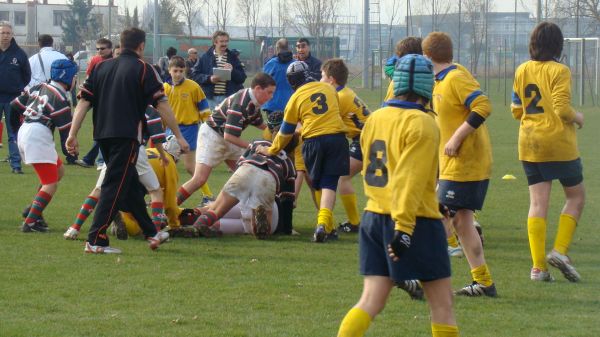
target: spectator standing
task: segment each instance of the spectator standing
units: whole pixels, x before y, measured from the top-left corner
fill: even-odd
[[[193,67],[196,63],[198,59],[198,53],[197,49],[193,48],[189,48],[191,49],[188,49],[188,58],[186,61],[186,77],[190,79],[191,73],[191,71]]]
[[[237,55],[228,49],[229,39],[229,34],[224,31],[217,31],[212,35],[213,46],[199,58],[192,71],[191,79],[200,84],[208,100],[211,111],[218,104],[226,98],[232,95],[243,88],[244,81],[246,80],[246,74]],[[213,74],[213,68],[227,69],[231,70],[231,80],[225,80],[218,76]]]
[[[172,57],[176,55],[177,55],[177,51],[178,50],[173,47],[169,47],[166,51],[166,56],[163,56],[159,58],[158,65],[160,69],[160,75],[163,81],[167,81],[170,80],[170,75],[168,70],[169,66],[169,62]]]
[[[93,221],[84,252],[97,254],[112,253],[120,253],[119,249],[110,247],[106,230],[119,210],[131,212],[138,221],[148,241],[150,248],[154,250],[169,237],[167,233],[157,231],[146,210],[143,188],[139,180],[137,171],[135,167],[143,130],[147,129],[144,113],[148,104],[155,105],[161,116],[176,135],[184,152],[188,150],[189,146],[180,133],[164,92],[162,83],[158,74],[151,65],[145,63],[141,58],[144,52],[146,36],[145,32],[136,28],[128,28],[121,33],[122,54],[117,58],[98,64],[81,88],[80,99],[75,111],[73,122],[67,143],[70,152],[76,154],[79,148],[77,134],[88,110],[93,107],[94,138],[100,145],[107,167],[101,195],[97,204]]]
[[[309,40],[306,38],[301,38],[296,42],[296,47],[297,53],[295,58],[299,61],[304,61],[309,67],[310,71],[310,76],[316,80],[320,82],[321,76],[321,66],[322,62],[317,58],[311,55],[311,49]]]
[[[113,50],[112,41],[105,38],[101,38],[96,41],[96,49],[97,53],[90,61],[86,70],[86,76],[89,76],[91,72],[95,67],[98,64],[103,61],[113,58]],[[92,148],[90,149],[82,159],[75,160],[75,164],[87,168],[93,166],[95,161],[97,162],[99,169],[103,164],[103,160],[101,156],[96,160],[99,154],[100,148],[98,143],[94,141]]]
[[[293,55],[289,48],[288,40],[283,38],[277,41],[276,46],[276,54],[266,62],[263,68],[263,72],[270,75],[276,81],[276,88],[272,99],[267,102],[262,108],[269,114],[275,111],[283,112],[289,99],[293,95],[293,90],[286,78],[286,72],[287,68],[293,61]]]
[[[65,55],[57,51],[53,47],[53,38],[49,35],[45,34],[39,36],[38,41],[40,51],[29,58],[29,62],[31,69],[31,80],[27,86],[32,87],[40,83],[48,82],[50,79],[50,67],[54,60],[61,59],[68,59]]]
[[[21,159],[16,141],[16,135],[14,134],[10,125],[10,102],[15,98],[19,96],[31,78],[31,70],[26,54],[17,44],[13,37],[13,30],[11,24],[5,21],[0,21],[0,69],[2,69],[2,81],[0,81],[0,131],[2,127],[1,121],[3,113],[6,117],[7,136],[9,151],[9,160],[13,174],[23,174],[21,167]]]

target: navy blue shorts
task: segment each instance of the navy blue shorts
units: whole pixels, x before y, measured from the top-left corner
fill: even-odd
[[[340,176],[349,175],[349,156],[348,143],[343,133],[319,136],[305,139],[302,150],[303,158],[305,162],[306,170],[313,183],[313,187],[318,190],[321,189],[321,179],[327,175],[330,181],[332,177],[336,182]]]
[[[353,138],[349,146],[350,157],[362,162],[363,161],[363,157],[362,150],[360,145],[360,141],[359,137],[354,137],[356,138]]]
[[[576,159],[577,160],[562,162],[535,162],[521,161],[528,181],[528,185],[533,185],[542,182],[558,179],[563,186],[568,187],[576,186],[583,181],[582,168],[582,164],[580,158]]]
[[[359,233],[359,266],[361,275],[368,276],[388,276],[396,283],[406,280],[417,279],[423,281],[430,281],[450,277],[451,273],[450,259],[447,250],[446,232],[440,219],[417,218],[415,229],[413,233],[411,247],[397,262],[393,262],[387,252],[387,245],[393,239],[395,225],[390,215],[384,215],[365,211],[362,217]]]
[[[489,180],[465,182],[459,182],[447,180],[438,180],[438,196],[440,204],[447,206],[450,211],[456,211],[461,209],[476,210],[481,210],[483,206],[489,183]]]
[[[195,124],[187,125],[180,124],[179,127],[180,131],[182,134],[184,138],[188,143],[190,147],[190,151],[195,151],[197,147],[197,141],[199,128],[199,124]],[[167,129],[166,134],[169,135],[173,135],[172,131],[169,129]]]

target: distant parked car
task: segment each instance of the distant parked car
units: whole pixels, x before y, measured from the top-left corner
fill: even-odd
[[[88,64],[92,56],[90,52],[88,51],[83,50],[76,53],[75,52],[74,59],[77,64],[78,64],[80,72],[81,71],[86,71],[88,66]]]

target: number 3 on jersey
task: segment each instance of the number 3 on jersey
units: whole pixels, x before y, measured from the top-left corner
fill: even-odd
[[[533,98],[527,106],[525,110],[527,114],[536,114],[543,113],[544,111],[543,107],[537,105],[542,98],[539,88],[536,84],[528,84],[525,88],[525,98]]]
[[[369,162],[366,169],[365,177],[365,181],[368,185],[376,187],[383,187],[387,185],[388,179],[388,170],[386,166],[387,161],[386,146],[385,141],[381,140],[375,140],[371,145],[369,149]]]
[[[318,115],[322,114],[328,111],[328,106],[326,100],[326,96],[322,93],[316,93],[310,96],[310,101],[317,104],[316,105],[312,110],[313,112],[314,113]]]

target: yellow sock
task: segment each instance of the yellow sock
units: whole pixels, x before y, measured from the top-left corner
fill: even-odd
[[[322,194],[322,190],[315,190],[314,193],[315,198],[316,202],[320,209],[321,198]]]
[[[493,284],[492,277],[491,279],[491,274],[487,265],[488,264],[484,264],[471,270],[471,273],[474,281],[486,287],[487,287]]]
[[[448,246],[455,248],[459,246],[459,243],[453,230],[450,236],[447,239]]]
[[[528,235],[531,255],[533,263],[533,268],[538,268],[542,270],[547,270],[545,255],[546,227],[546,219],[537,217],[529,217],[527,223]]]
[[[333,227],[333,223],[332,219],[333,215],[331,210],[326,208],[321,208],[318,213],[318,217],[317,222],[319,224],[324,224],[326,232],[329,233],[334,229]]]
[[[431,325],[432,327],[432,336],[435,337],[458,337],[459,335],[459,331],[457,326],[455,325],[449,325],[433,323],[433,321]]]
[[[573,236],[577,225],[576,219],[571,215],[562,213],[559,219],[558,229],[554,245],[554,250],[563,255],[566,255],[569,247],[572,241]]]
[[[372,320],[368,313],[358,307],[354,307],[348,312],[342,321],[339,329],[337,337],[362,337],[368,328]]]
[[[201,186],[201,190],[204,196],[209,198],[213,198],[213,194],[208,184],[209,183],[205,183],[205,184]]]
[[[353,194],[344,194],[340,195],[341,199],[350,223],[354,225],[358,225],[360,221],[359,211],[358,210],[356,194],[352,193]]]

